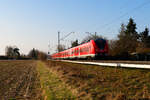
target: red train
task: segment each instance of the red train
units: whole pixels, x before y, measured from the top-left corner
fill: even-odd
[[[107,41],[101,38],[99,38],[95,40],[91,40],[91,41],[80,45],[69,49],[63,51],[58,53],[52,54],[51,57],[53,59],[76,59],[85,58],[83,59],[88,58],[95,58],[99,57],[98,58],[106,56],[108,53],[108,45]]]

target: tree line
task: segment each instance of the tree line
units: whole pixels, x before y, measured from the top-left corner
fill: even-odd
[[[109,54],[113,56],[129,56],[135,53],[150,53],[150,40],[149,29],[147,27],[141,32],[137,32],[137,28],[136,24],[132,18],[130,18],[128,23],[127,25],[123,24],[121,24],[120,30],[116,40],[113,40],[109,41],[110,52]]]
[[[47,58],[47,53],[41,51],[34,48],[32,50],[31,49],[27,55],[22,54],[21,56],[19,49],[20,50],[18,47],[14,46],[7,46],[5,50],[5,55],[7,58],[8,59],[27,59],[42,60],[46,60]]]

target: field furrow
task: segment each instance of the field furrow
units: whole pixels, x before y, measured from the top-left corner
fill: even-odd
[[[36,69],[35,71],[36,66],[36,62],[34,61],[0,61],[0,69],[3,69],[1,70],[0,71],[0,75],[1,73],[0,80],[0,100],[16,99],[29,100],[36,100],[41,99],[40,91],[40,87],[39,78],[38,80]]]

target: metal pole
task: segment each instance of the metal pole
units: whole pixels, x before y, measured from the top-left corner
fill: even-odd
[[[97,32],[95,32],[95,38],[97,36]]]
[[[48,48],[48,55],[50,55],[50,43],[49,41]]]
[[[97,33],[96,31],[95,34],[95,38],[96,40]]]
[[[59,52],[60,40],[60,32],[58,30],[58,52]]]

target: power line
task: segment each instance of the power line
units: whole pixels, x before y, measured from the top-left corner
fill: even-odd
[[[96,30],[100,28],[110,28],[107,26],[109,26],[116,22],[120,21],[120,19],[130,14],[131,13],[132,13],[138,10],[139,9],[143,8],[144,6],[149,4],[150,2],[150,0],[148,0],[143,3],[137,6],[128,12],[125,13],[120,16],[105,24],[99,27],[95,28],[95,30]],[[94,25],[92,26],[90,27],[92,27],[96,26]],[[127,2],[126,4],[128,4]]]
[[[63,40],[69,36],[73,33],[74,33],[76,32],[71,32],[69,33],[59,40]]]
[[[143,7],[146,5],[148,5],[150,2],[150,0],[147,1],[139,5],[133,9],[129,12],[127,12],[122,15],[118,17],[106,24],[101,27],[103,28],[107,27],[107,26],[112,24],[117,21],[118,21],[122,18],[126,16],[132,12],[134,12]],[[97,28],[96,27],[96,29],[97,29]]]
[[[58,31],[58,43],[57,52],[60,52],[59,48],[60,46],[60,41],[64,41],[64,39],[65,39],[73,33],[74,33],[76,32],[71,32],[64,36],[65,37],[60,38],[60,31]]]

